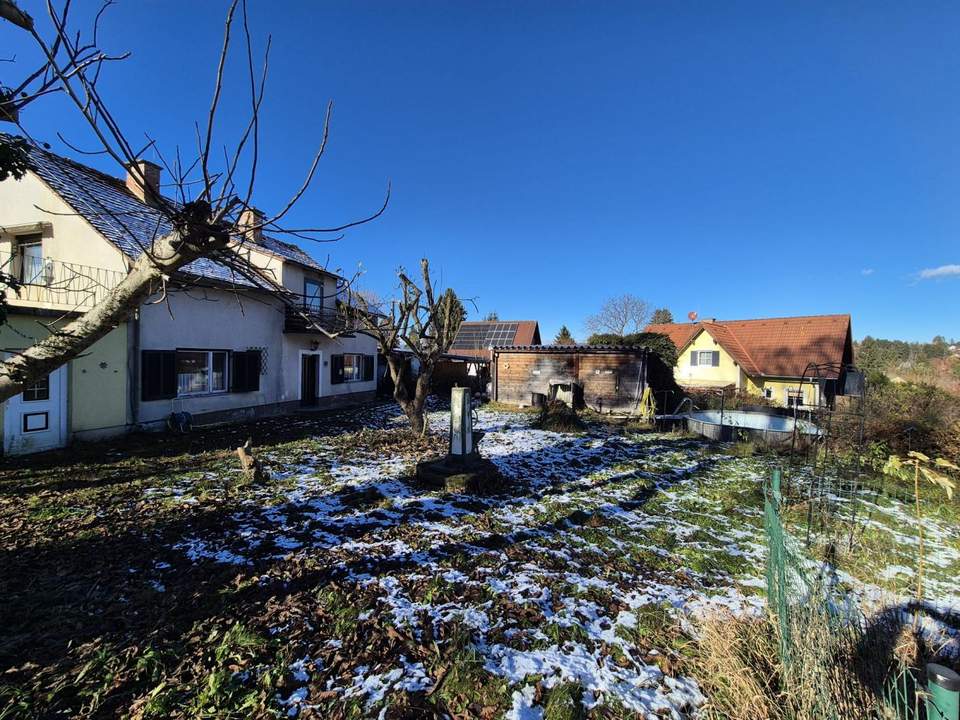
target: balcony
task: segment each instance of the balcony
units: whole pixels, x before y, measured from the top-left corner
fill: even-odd
[[[288,303],[285,309],[284,333],[309,333],[320,332],[326,334],[343,334],[358,328],[356,323],[350,322],[342,310],[323,307],[317,307],[316,298],[308,298],[302,295],[289,294],[287,297]]]
[[[11,276],[20,282],[19,294],[8,288],[4,291],[11,307],[28,307],[69,312],[84,312],[95,306],[125,277],[125,273],[107,269],[57,261],[25,254],[0,251],[0,271]]]

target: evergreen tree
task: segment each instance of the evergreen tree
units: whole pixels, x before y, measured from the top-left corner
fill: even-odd
[[[576,342],[567,326],[563,325],[558,332],[554,340],[554,344],[561,345],[574,345]]]
[[[666,308],[657,308],[654,312],[651,319],[651,324],[660,324],[673,323],[674,321],[671,311]]]

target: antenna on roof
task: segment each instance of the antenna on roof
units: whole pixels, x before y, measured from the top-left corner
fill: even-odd
[[[693,322],[697,320],[698,314],[696,311],[690,311],[687,316],[690,321]]]

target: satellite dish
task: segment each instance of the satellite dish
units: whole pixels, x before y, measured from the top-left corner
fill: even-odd
[[[688,319],[692,322],[697,320],[698,314],[696,311],[690,311],[688,314]]]

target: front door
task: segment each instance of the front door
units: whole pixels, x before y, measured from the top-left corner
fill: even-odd
[[[319,378],[319,354],[303,354],[301,357],[301,406],[306,407],[312,407],[318,405],[319,390],[318,386]]]
[[[61,367],[7,401],[4,411],[4,453],[11,455],[26,454],[65,446],[67,440],[66,423],[66,367]]]

